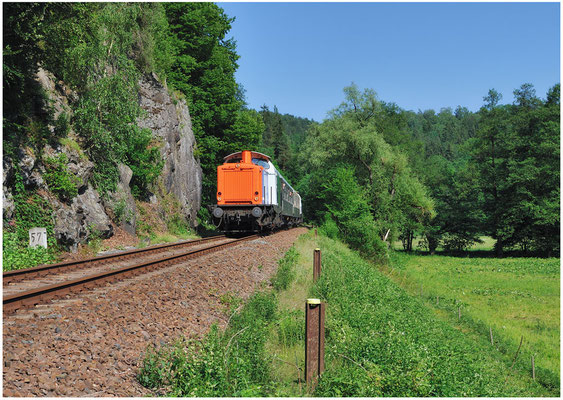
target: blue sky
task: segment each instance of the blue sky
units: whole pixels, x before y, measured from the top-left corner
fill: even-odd
[[[513,89],[527,82],[532,83],[540,97],[544,97],[548,89],[560,80],[560,3],[218,3],[230,17],[236,17],[230,34],[237,42],[237,52],[241,56],[236,77],[246,90],[246,99],[251,108],[259,109],[262,104],[277,105],[280,112],[322,121],[328,111],[338,106],[343,100],[343,88],[353,82],[361,88],[374,88],[382,101],[395,102],[402,108],[415,111],[462,105],[475,112],[481,106],[489,88],[494,88],[504,95],[501,103],[513,103]]]

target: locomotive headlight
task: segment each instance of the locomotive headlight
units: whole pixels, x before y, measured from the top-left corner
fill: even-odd
[[[224,212],[222,208],[216,207],[213,211],[213,213],[214,217],[219,218],[221,218]]]
[[[254,207],[251,212],[253,216],[253,217],[258,218],[262,215],[262,211],[260,207]]]

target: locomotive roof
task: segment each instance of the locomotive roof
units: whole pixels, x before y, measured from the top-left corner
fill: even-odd
[[[261,153],[257,152],[251,151],[251,157],[254,158],[263,159],[267,161],[270,161],[270,157]],[[224,162],[226,162],[232,159],[238,158],[242,158],[242,151],[240,152],[236,152],[228,155],[224,157]]]

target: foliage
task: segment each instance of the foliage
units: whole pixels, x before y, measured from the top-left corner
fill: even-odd
[[[325,214],[325,218],[322,224],[318,230],[323,234],[328,237],[332,239],[337,239],[338,237],[339,232],[338,227],[335,221],[331,218],[329,214],[327,214],[329,213]]]
[[[559,103],[552,94],[558,92],[558,84],[548,94],[549,101],[542,101],[535,96],[535,91],[531,85],[525,84],[519,89],[515,90],[515,105],[500,106],[493,90],[483,99],[487,102],[480,112],[483,121],[476,138],[473,155],[475,165],[480,174],[480,182],[484,196],[484,207],[487,217],[487,233],[497,240],[496,248],[497,254],[502,255],[504,247],[519,246],[524,250],[538,251],[544,254],[559,253],[559,223],[560,187],[559,183],[560,149],[560,112]]]
[[[90,90],[81,97],[75,109],[74,120],[75,129],[83,137],[89,158],[95,162],[93,181],[102,192],[115,191],[118,178],[117,163],[122,162],[130,166],[133,172],[131,183],[132,192],[138,197],[144,194],[150,185],[159,175],[163,165],[158,148],[150,146],[152,136],[149,130],[139,128],[136,124],[137,119],[141,116],[141,110],[137,102],[136,85],[137,76],[134,70],[128,69],[103,78],[92,85]]]
[[[297,262],[298,254],[293,246],[286,253],[283,258],[278,261],[278,268],[276,273],[271,279],[271,283],[274,289],[279,292],[287,289],[295,278],[295,263]]]
[[[24,187],[22,178],[20,173],[15,173],[14,212],[14,220],[10,221],[5,221],[3,235],[3,271],[32,267],[38,264],[52,262],[56,260],[56,256],[57,248],[53,229],[54,225],[52,219],[52,209],[47,201],[38,195],[27,192]],[[29,239],[29,229],[36,227],[44,227],[47,231],[47,249],[41,248],[32,249],[28,247]]]
[[[69,201],[78,195],[78,184],[80,183],[80,179],[71,173],[69,171],[67,165],[68,160],[66,154],[62,153],[57,157],[46,158],[44,161],[46,171],[43,176],[50,190],[55,194],[57,194],[62,201]]]
[[[417,228],[434,215],[433,203],[425,188],[418,180],[409,167],[407,158],[397,149],[387,143],[376,126],[382,107],[372,90],[359,91],[356,85],[345,88],[346,99],[322,124],[312,127],[300,153],[298,162],[305,172],[298,187],[304,198],[306,217],[317,222],[324,221],[324,212],[329,212],[337,224],[344,239],[367,254],[382,255],[385,251],[382,241],[392,240],[404,230]]]
[[[174,235],[188,235],[190,232],[190,228],[188,223],[180,215],[176,213],[169,218],[168,217],[167,226],[168,231]]]
[[[193,130],[197,141],[199,158],[203,172],[203,203],[210,203],[214,198],[216,179],[216,167],[233,147],[229,142],[235,136],[238,147],[236,151],[246,148],[254,148],[258,146],[259,134],[262,130],[253,113],[244,112],[243,103],[239,98],[240,89],[233,76],[238,66],[238,56],[234,39],[225,37],[230,30],[233,19],[228,17],[220,7],[212,3],[165,3],[165,9],[173,39],[173,48],[177,55],[173,63],[168,82],[186,96],[190,108]]]
[[[3,265],[3,271],[7,271],[28,268],[43,264],[54,263],[57,259],[55,252],[50,246],[46,249],[40,246],[33,248],[26,246],[24,246],[20,240],[18,240],[17,234],[13,232],[4,231],[3,236],[3,253],[2,257]]]
[[[159,4],[121,3],[50,3],[42,5],[3,5],[10,33],[5,45],[8,56],[4,58],[4,68],[8,73],[9,85],[18,85],[19,90],[8,90],[9,95],[5,99],[7,138],[18,148],[27,137],[40,152],[47,141],[53,138],[66,136],[72,123],[76,131],[83,139],[86,152],[95,165],[93,182],[103,194],[114,189],[118,178],[117,165],[122,162],[133,169],[132,191],[141,197],[160,172],[162,162],[157,148],[150,146],[151,132],[137,128],[136,123],[141,114],[137,98],[137,82],[140,72],[156,71],[164,78],[174,56],[163,6]],[[72,122],[64,112],[55,122],[49,106],[42,96],[34,77],[38,64],[50,71],[79,93],[79,100],[71,103],[74,113]],[[49,124],[54,127],[54,136],[48,128]]]

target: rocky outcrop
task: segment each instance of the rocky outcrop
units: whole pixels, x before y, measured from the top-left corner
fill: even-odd
[[[3,219],[7,220],[11,220],[14,216],[15,206],[12,193],[8,189],[10,179],[12,179],[13,171],[11,160],[9,157],[4,157],[3,160]]]
[[[14,218],[14,203],[12,191],[15,173],[20,175],[26,190],[38,193],[49,202],[53,210],[54,233],[58,242],[73,249],[80,243],[84,243],[93,237],[108,238],[114,234],[114,222],[131,234],[135,234],[137,223],[137,206],[129,187],[133,172],[126,164],[118,165],[119,179],[116,191],[103,198],[92,186],[91,180],[95,166],[87,157],[80,147],[78,138],[71,127],[64,140],[46,145],[42,150],[43,160],[47,157],[58,157],[62,154],[66,155],[68,172],[76,178],[78,193],[74,198],[61,200],[51,192],[46,178],[44,162],[38,159],[31,148],[21,148],[16,153],[13,160],[5,156],[3,160],[3,216],[6,221]],[[140,79],[139,104],[148,113],[138,122],[141,127],[150,129],[159,144],[164,164],[157,191],[161,196],[152,195],[146,200],[154,205],[155,211],[164,222],[167,218],[166,209],[158,204],[162,197],[171,195],[178,201],[181,214],[193,226],[197,226],[197,214],[201,201],[202,172],[199,163],[194,157],[195,138],[192,131],[189,110],[184,100],[173,99],[166,89],[153,74]],[[47,71],[40,69],[37,78],[48,98],[44,103],[44,108],[50,107],[55,120],[65,114],[69,121],[72,113],[69,102],[78,100],[78,96]],[[55,126],[49,126],[50,131],[55,133]]]
[[[140,105],[148,114],[138,122],[140,126],[151,129],[154,136],[162,140],[161,154],[165,162],[161,176],[166,191],[174,194],[180,203],[182,213],[192,226],[197,226],[197,213],[201,204],[202,171],[198,161],[194,157],[195,138],[193,134],[190,116],[185,100],[174,99],[152,73],[143,77],[140,82],[139,99]]]
[[[85,191],[74,198],[70,206],[60,202],[56,201],[55,216],[55,222],[54,231],[56,239],[61,243],[74,249],[78,243],[84,242],[89,238],[95,237],[104,238],[110,238],[113,234],[113,227],[110,219],[105,212],[102,202],[98,193],[90,185]]]
[[[57,81],[53,74],[39,67],[36,77],[41,86],[48,96],[49,100],[49,105],[53,110],[53,115],[56,120],[63,112],[70,116],[72,112],[69,104],[69,100],[73,101],[77,99],[76,93],[71,90],[61,81]]]
[[[120,178],[115,192],[110,194],[110,198],[106,204],[113,211],[116,222],[120,223],[121,227],[130,234],[134,235],[136,231],[136,220],[137,208],[129,186],[133,173],[129,167],[121,163],[118,168]]]

